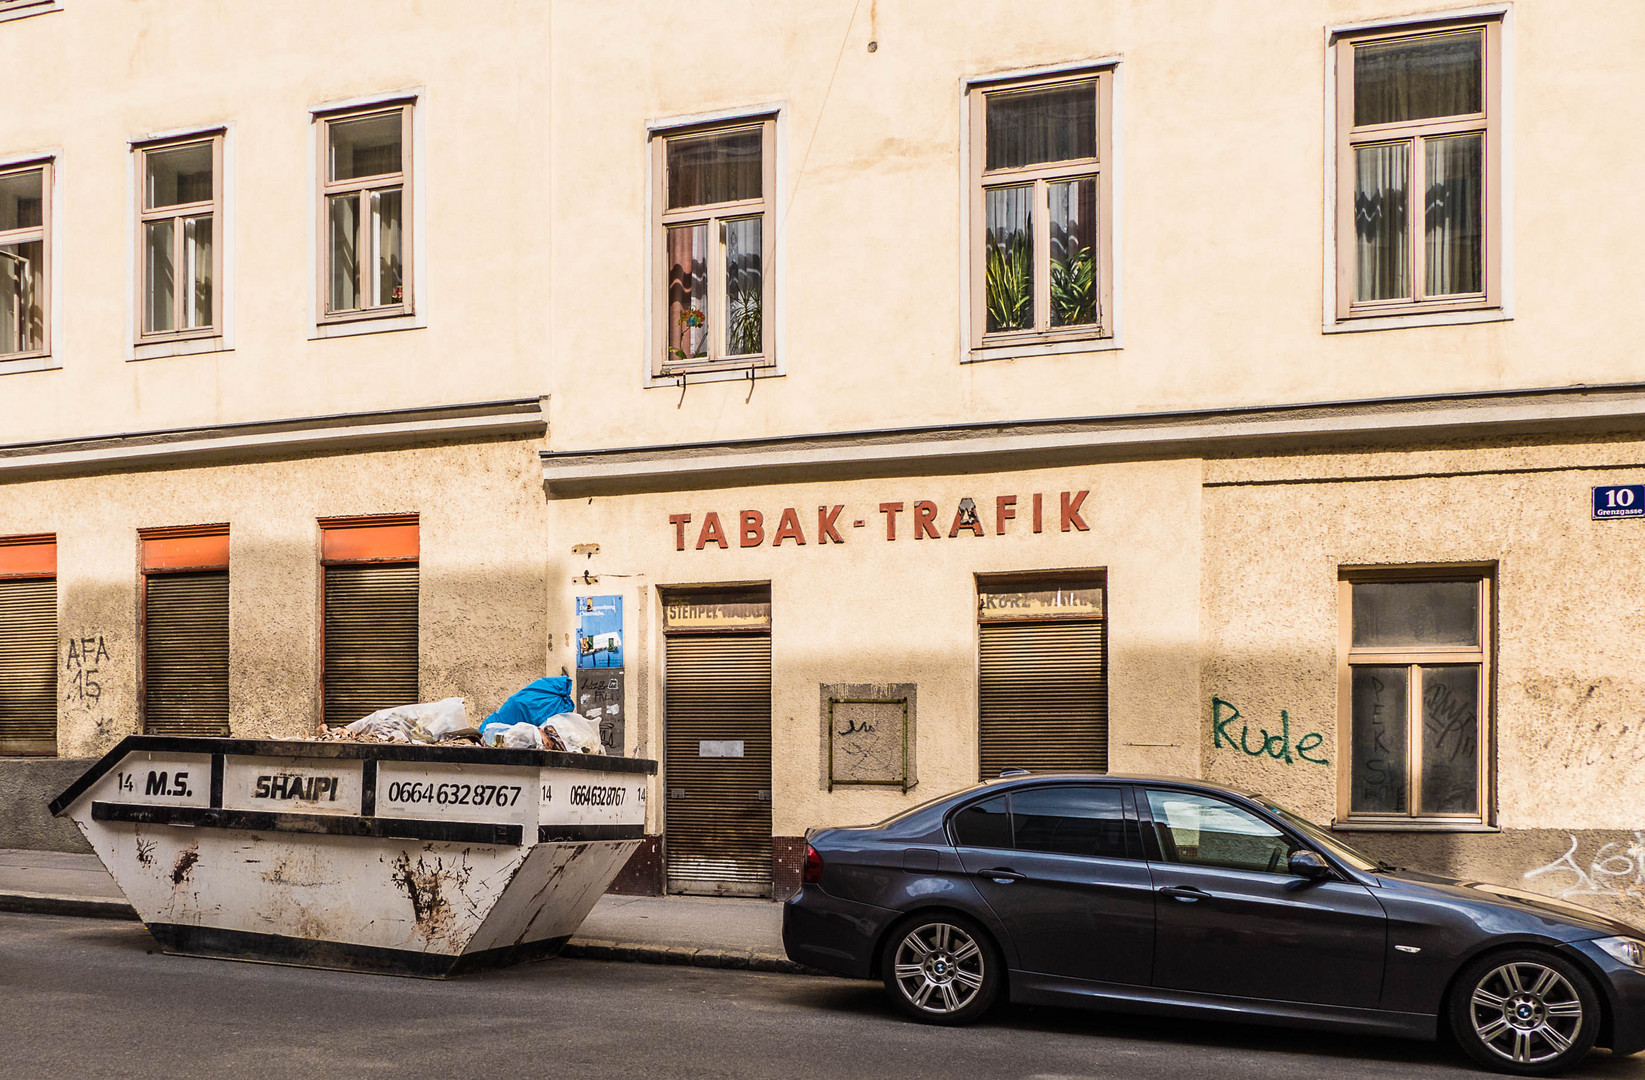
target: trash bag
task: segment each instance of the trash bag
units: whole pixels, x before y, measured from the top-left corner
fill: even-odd
[[[545,749],[544,733],[535,725],[525,722],[517,724],[489,723],[482,729],[482,741],[484,745],[509,748]]]
[[[404,741],[436,742],[445,734],[468,726],[465,702],[460,696],[429,703],[420,703],[393,707],[372,713],[348,725],[344,730],[353,735],[368,735],[402,741],[396,734],[404,734]]]
[[[511,725],[524,722],[539,725],[552,716],[573,711],[571,679],[566,676],[541,678],[517,691],[506,700],[501,707],[485,719],[480,726],[482,731],[492,723],[503,723]]]
[[[602,752],[597,724],[574,712],[569,711],[548,718],[540,725],[543,729],[555,731],[567,750],[580,753],[598,754]]]

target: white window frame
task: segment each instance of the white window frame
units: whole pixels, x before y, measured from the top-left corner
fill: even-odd
[[[1322,330],[1326,333],[1349,333],[1404,328],[1508,321],[1514,317],[1514,92],[1513,7],[1507,2],[1458,8],[1438,9],[1383,19],[1326,26],[1324,33],[1325,63],[1324,168],[1325,173]],[[1496,171],[1494,187],[1489,172],[1486,178],[1486,298],[1468,304],[1419,305],[1414,302],[1382,314],[1370,310],[1349,315],[1343,295],[1341,243],[1351,243],[1353,238],[1340,236],[1341,141],[1348,136],[1342,129],[1343,115],[1353,102],[1341,100],[1339,60],[1348,53],[1350,39],[1418,34],[1496,22],[1496,72],[1487,70],[1485,92],[1493,145],[1487,147],[1487,169]]]
[[[41,349],[0,358],[0,375],[58,369],[62,366],[57,356],[61,347],[61,314],[58,299],[60,295],[61,269],[56,249],[56,238],[61,235],[60,177],[59,171],[60,150],[55,150],[0,157],[0,172],[26,171],[36,167],[43,168],[43,276],[45,280],[45,319],[44,338]]]
[[[311,132],[308,142],[310,209],[308,238],[310,282],[309,295],[309,340],[427,328],[430,307],[431,281],[429,271],[425,207],[427,203],[425,134],[429,99],[424,87],[411,87],[309,106]],[[410,113],[410,134],[403,153],[409,152],[409,170],[403,170],[410,207],[406,217],[410,251],[406,260],[407,298],[403,311],[385,312],[380,309],[329,316],[325,312],[326,265],[324,197],[326,159],[324,149],[325,121],[345,118],[343,114],[382,111],[397,105],[408,106]]]
[[[63,10],[60,0],[0,0],[0,22],[21,19],[37,15],[46,14]]]
[[[128,230],[128,284],[130,340],[129,361],[229,351],[234,347],[235,210],[236,196],[234,175],[235,131],[232,121],[150,133],[134,137],[128,141],[128,206],[133,207],[131,226]],[[219,140],[215,166],[214,257],[216,261],[216,324],[213,328],[144,335],[141,324],[143,299],[142,245],[144,152],[209,139]]]

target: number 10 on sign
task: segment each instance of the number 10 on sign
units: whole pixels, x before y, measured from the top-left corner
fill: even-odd
[[[1594,486],[1592,515],[1594,519],[1630,518],[1645,517],[1645,485]]]

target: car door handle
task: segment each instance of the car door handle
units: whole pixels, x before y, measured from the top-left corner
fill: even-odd
[[[1200,889],[1190,886],[1172,886],[1161,888],[1159,891],[1162,896],[1170,897],[1184,903],[1192,903],[1202,899],[1208,899],[1210,894]]]
[[[998,884],[1008,884],[1026,879],[1027,875],[1007,868],[992,868],[980,872],[979,876],[987,877]]]

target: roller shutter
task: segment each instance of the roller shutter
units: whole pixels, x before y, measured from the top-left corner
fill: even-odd
[[[228,611],[229,575],[225,569],[145,576],[144,637],[144,731],[150,735],[227,736],[229,732],[228,673],[229,661]]]
[[[361,565],[325,566],[324,629],[324,713],[327,724],[349,723],[379,709],[413,703],[418,700],[418,593],[419,571],[416,565]]]
[[[666,686],[665,831],[668,886],[670,892],[735,895],[770,895],[772,885],[771,808],[771,638],[763,632],[701,635],[676,634],[666,637]],[[740,741],[742,756],[711,756],[727,750]]]
[[[56,583],[54,579],[0,580],[0,752],[54,754],[57,711],[57,646]]]
[[[1003,769],[1107,771],[1107,702],[1103,621],[1092,619],[981,623],[980,628],[979,729],[980,779],[997,778]]]

